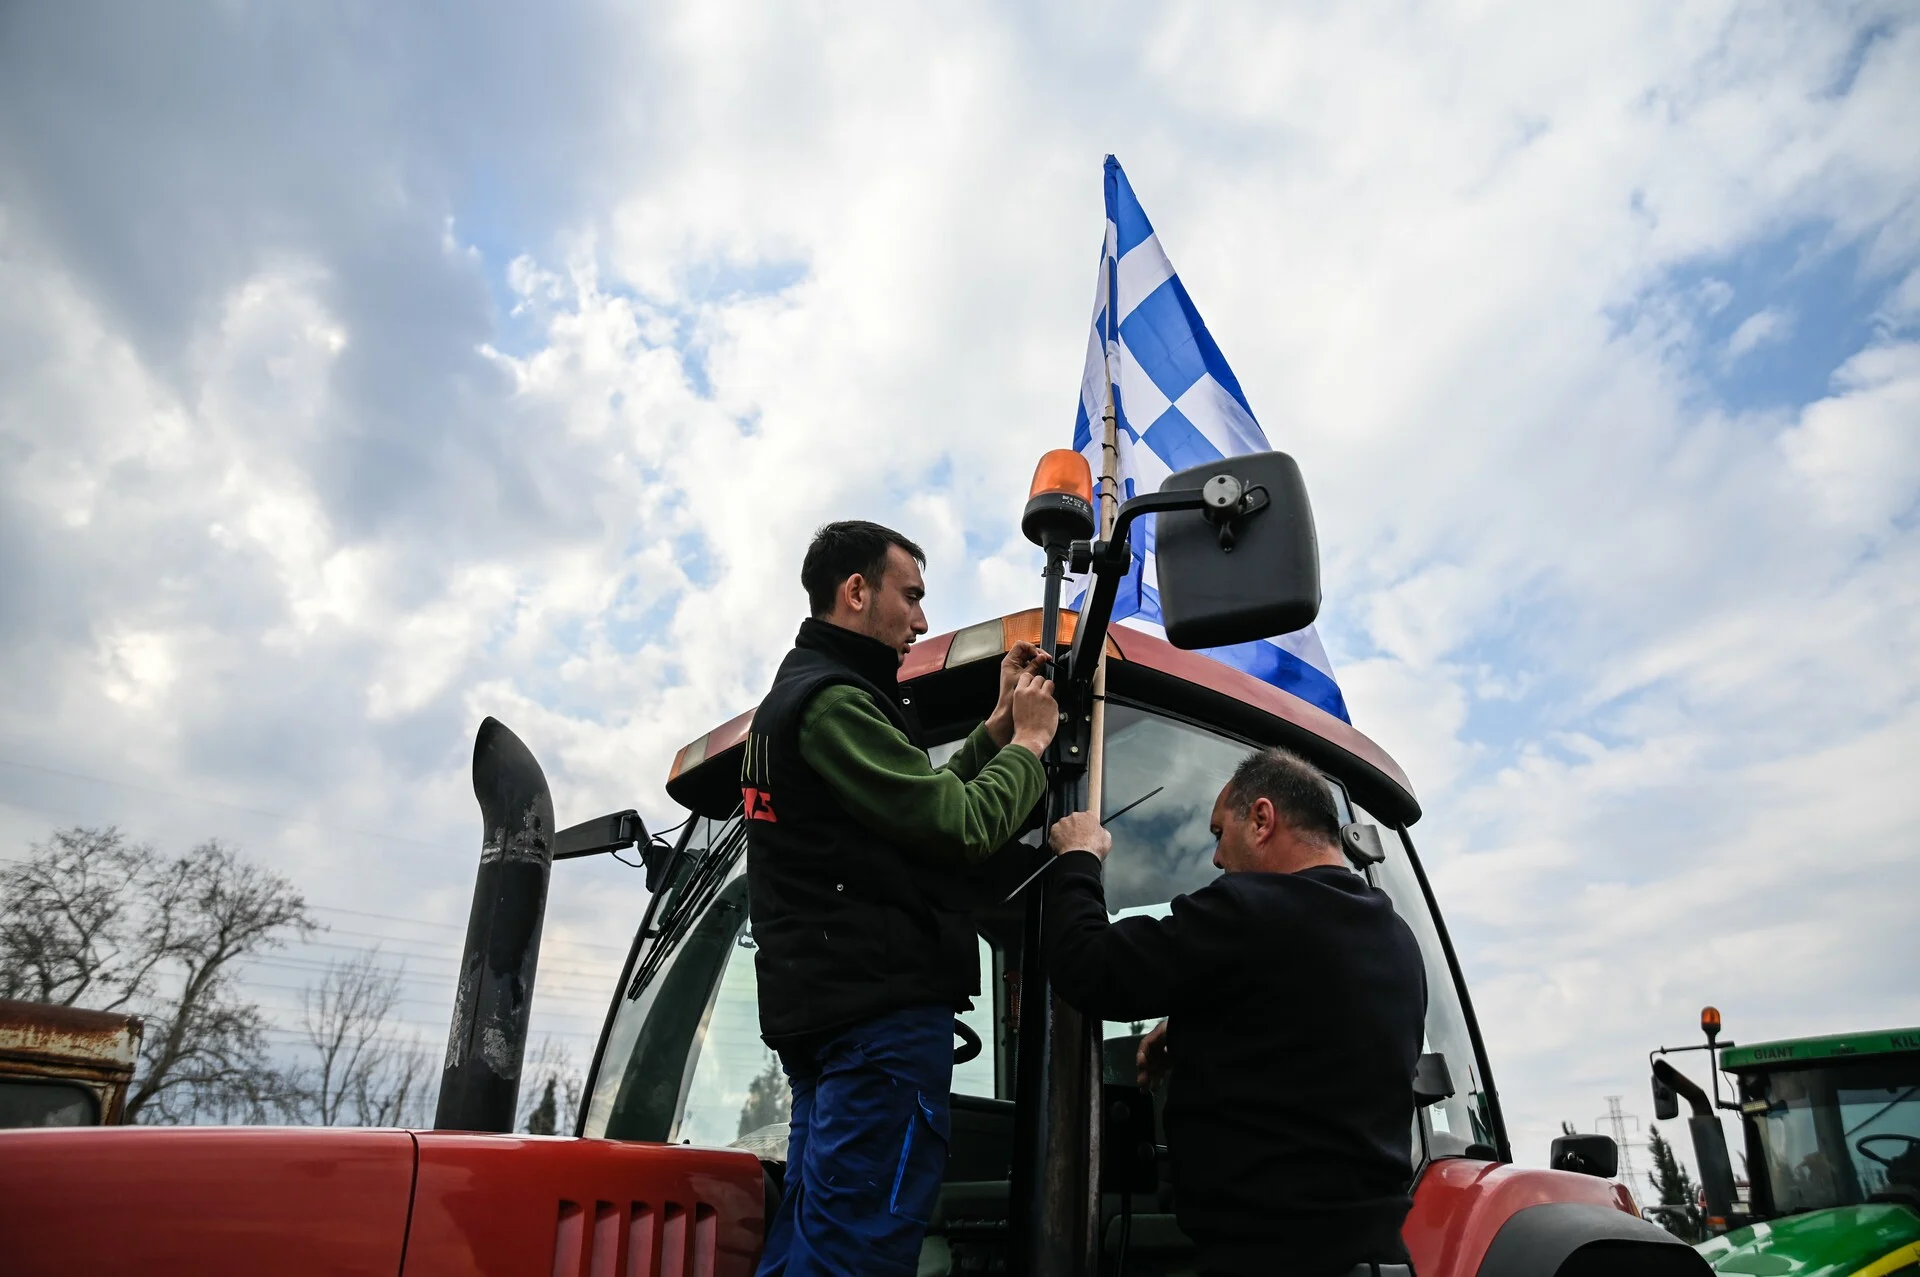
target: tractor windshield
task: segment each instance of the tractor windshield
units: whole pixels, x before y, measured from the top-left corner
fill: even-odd
[[[1920,1055],[1749,1074],[1741,1080],[1744,1105],[1764,1159],[1774,1211],[1786,1214],[1879,1200],[1902,1201],[1920,1208]]]
[[[689,843],[693,866],[678,877],[654,923],[659,933],[624,979],[588,1100],[583,1130],[587,1136],[735,1145],[777,1160],[784,1153],[787,1094],[779,1064],[758,1036],[753,934],[748,926],[743,825],[735,821],[701,821]],[[1167,916],[1173,896],[1198,890],[1217,877],[1210,826],[1211,804],[1250,745],[1167,713],[1114,699],[1107,712],[1103,805],[1115,843],[1104,872],[1113,916]],[[1367,872],[1415,932],[1426,958],[1429,995],[1426,1051],[1444,1054],[1456,1094],[1424,1110],[1416,1134],[1416,1157],[1464,1154],[1471,1144],[1494,1144],[1480,1063],[1451,969],[1411,852],[1400,833],[1381,824],[1387,859]],[[986,1048],[954,1071],[955,1094],[976,1100],[975,1117],[1000,1123],[1011,1142],[1013,988],[1023,904],[985,914],[980,921],[981,994],[962,1016]],[[1132,1082],[1135,1047],[1147,1024],[1110,1023],[1105,1027],[1104,1070],[1110,1081]],[[1338,780],[1329,780],[1343,820],[1377,821],[1353,805]],[[928,751],[937,764],[957,749],[957,739]]]

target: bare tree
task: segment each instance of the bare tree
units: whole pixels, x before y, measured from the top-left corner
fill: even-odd
[[[301,895],[286,878],[249,861],[213,839],[176,858],[163,857],[149,844],[128,842],[118,830],[75,827],[57,831],[22,863],[0,867],[0,989],[13,996],[96,1009],[140,1011],[147,1019],[141,1066],[125,1107],[128,1121],[264,1120],[287,1102],[286,1082],[267,1060],[264,1014],[241,992],[233,970],[237,960],[283,943],[286,932],[310,934],[317,926]]]
[[[151,973],[153,955],[143,964],[137,951],[138,880],[156,856],[152,846],[129,843],[117,828],[56,830],[46,843],[33,843],[28,860],[0,867],[0,997],[118,1011],[141,992],[141,975]]]
[[[519,1128],[537,1134],[569,1133],[575,1130],[583,1097],[584,1080],[574,1061],[571,1050],[562,1042],[548,1035],[527,1057],[521,1073]]]
[[[361,1126],[393,1126],[417,1128],[430,1125],[437,1092],[432,1056],[416,1034],[404,1042],[394,1041],[381,1068],[365,1074],[356,1085],[354,1096],[356,1120]]]
[[[404,968],[384,966],[376,948],[330,965],[318,985],[309,987],[304,994],[304,1029],[314,1062],[297,1073],[299,1116],[322,1125],[384,1126],[418,1124],[423,1120],[430,1059],[417,1037],[402,1041],[393,1022],[403,984]]]
[[[302,1086],[317,1125],[339,1125],[353,1097],[369,1093],[369,1076],[383,1069],[392,1048],[388,1021],[400,995],[400,975],[380,964],[377,948],[342,962],[331,962],[318,986],[309,986],[303,993],[305,1035],[316,1059]]]
[[[318,928],[302,896],[285,877],[245,860],[217,840],[208,840],[176,859],[155,864],[144,882],[145,911],[139,934],[145,951],[161,954],[178,975],[172,996],[151,1016],[143,1053],[147,1067],[128,1098],[127,1115],[132,1121],[151,1103],[153,1121],[195,1120],[210,1108],[219,1109],[233,1096],[275,1095],[283,1088],[265,1059],[265,1019],[257,1005],[240,997],[231,964],[262,949],[281,947],[286,930],[308,936]]]

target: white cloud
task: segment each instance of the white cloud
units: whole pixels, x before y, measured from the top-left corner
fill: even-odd
[[[1804,477],[1824,513],[1838,525],[1879,539],[1898,534],[1894,524],[1911,514],[1920,492],[1920,343],[1872,347],[1854,356],[1834,376],[1840,393],[1809,407],[1796,427],[1782,436],[1781,445],[1795,471]]]
[[[1726,347],[1726,359],[1731,363],[1763,346],[1782,342],[1791,334],[1794,322],[1792,312],[1776,307],[1768,307],[1754,313],[1740,323],[1728,339]]]

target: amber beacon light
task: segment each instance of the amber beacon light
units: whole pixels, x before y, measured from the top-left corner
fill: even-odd
[[[1072,449],[1055,449],[1044,454],[1036,469],[1021,523],[1023,534],[1036,545],[1063,547],[1074,540],[1090,538],[1096,530],[1092,504],[1093,487],[1090,467],[1085,457]]]

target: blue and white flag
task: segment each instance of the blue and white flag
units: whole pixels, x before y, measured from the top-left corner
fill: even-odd
[[[1170,473],[1213,460],[1271,448],[1239,384],[1182,285],[1115,157],[1105,160],[1106,227],[1090,341],[1075,425],[1074,448],[1086,456],[1097,480],[1103,473],[1103,416],[1111,383],[1116,415],[1118,454],[1115,473],[1120,500],[1157,489]],[[1206,650],[1206,654],[1283,689],[1348,722],[1350,718],[1324,649],[1312,626],[1277,638]],[[1154,522],[1151,515],[1136,522],[1132,534],[1133,563],[1117,597],[1112,618],[1164,637],[1154,561]]]

